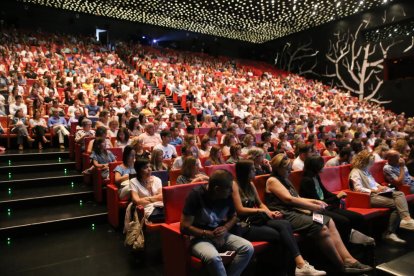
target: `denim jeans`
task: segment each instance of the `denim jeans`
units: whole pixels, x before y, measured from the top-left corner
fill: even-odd
[[[218,248],[211,240],[198,238],[193,240],[193,244],[192,251],[193,255],[201,259],[203,263],[207,268],[209,275],[219,276],[223,276],[227,275],[236,276],[241,274],[248,264],[254,252],[254,248],[250,242],[238,236],[231,234],[227,234],[224,239],[224,243]],[[227,268],[227,273],[219,253],[220,252],[224,252],[228,250],[237,252],[233,260]]]

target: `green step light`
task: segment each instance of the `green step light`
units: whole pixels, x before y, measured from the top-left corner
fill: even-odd
[[[74,188],[74,182],[71,182],[71,188]]]
[[[8,188],[8,195],[11,195],[12,193],[12,189],[10,188]]]
[[[79,204],[82,208],[83,204],[82,199],[81,201],[80,199]]]
[[[92,230],[95,230],[95,224],[92,224],[91,227]]]
[[[8,216],[11,216],[11,209],[9,209],[11,208],[7,209],[7,212]]]
[[[11,245],[11,239],[9,236],[7,239],[7,245]]]

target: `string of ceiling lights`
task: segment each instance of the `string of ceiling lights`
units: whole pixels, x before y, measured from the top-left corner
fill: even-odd
[[[261,43],[281,37],[360,12],[389,3],[392,0],[267,0],[174,0],[170,1],[158,0],[108,0],[104,1],[96,0],[16,0],[21,2],[46,6],[56,8],[131,21],[139,22],[212,35],[257,43]]]

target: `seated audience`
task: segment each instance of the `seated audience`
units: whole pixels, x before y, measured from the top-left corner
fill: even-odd
[[[352,169],[349,176],[353,189],[358,192],[370,194],[371,207],[382,207],[391,208],[391,215],[389,219],[387,231],[384,234],[384,239],[396,243],[405,244],[406,242],[398,237],[396,234],[398,227],[413,231],[414,231],[414,221],[411,217],[408,208],[407,202],[404,194],[399,191],[392,191],[389,187],[378,184],[370,173],[369,169],[374,163],[374,158],[372,154],[365,150],[354,156],[352,163]],[[401,219],[400,223],[397,222]]]
[[[345,165],[350,164],[351,160],[353,156],[353,150],[347,147],[345,147],[340,150],[339,155],[335,156],[337,157],[332,158],[326,162],[325,166],[327,167]]]
[[[237,218],[234,207],[231,195],[233,178],[229,172],[222,170],[218,170],[211,175],[208,185],[202,185],[193,189],[188,196],[185,203],[180,223],[181,233],[192,236],[192,246],[191,251],[193,255],[201,259],[206,268],[209,275],[240,275],[249,263],[254,251],[253,247],[250,242],[229,232],[237,222]],[[230,264],[225,268],[219,253],[227,250],[234,251],[235,256]]]
[[[163,151],[160,149],[153,149],[151,153],[151,157],[150,161],[151,169],[154,171],[168,170],[168,166],[164,163],[163,162]]]
[[[247,157],[245,158],[253,161],[255,170],[255,175],[260,175],[267,174],[271,173],[272,170],[269,161],[267,161],[264,157],[264,151],[261,149],[256,147],[249,150]]]
[[[304,166],[304,161],[310,156],[311,156],[311,146],[304,143],[300,143],[297,148],[297,152],[298,154],[296,158],[294,160],[292,166],[292,170],[297,171],[303,170]]]
[[[341,208],[341,200],[347,196],[345,192],[342,191],[337,194],[332,193],[326,189],[319,176],[323,169],[324,165],[323,157],[318,156],[310,156],[305,160],[304,175],[301,182],[300,191],[300,196],[306,198],[314,199],[323,201],[329,205],[321,213],[330,217],[333,219],[341,236],[343,241],[348,241],[355,244],[374,244],[376,240],[361,233],[365,231],[365,223],[364,218],[361,214],[347,210]]]
[[[175,146],[174,146],[170,144],[171,138],[171,132],[167,130],[163,130],[162,132],[161,130],[160,136],[162,141],[161,143],[154,146],[154,149],[160,149],[163,153],[162,158],[165,159],[169,159],[176,158],[177,156],[177,152]]]
[[[236,178],[233,184],[233,202],[240,221],[241,228],[240,233],[242,237],[250,241],[267,241],[274,244],[272,245],[276,248],[280,247],[283,251],[288,250],[290,254],[286,254],[279,252],[286,257],[279,260],[285,264],[290,262],[287,257],[293,256],[296,266],[295,275],[326,275],[326,272],[317,270],[311,265],[303,259],[293,233],[291,225],[288,221],[283,219],[282,213],[278,211],[270,211],[265,204],[263,204],[259,197],[256,189],[252,181],[255,176],[255,169],[252,160],[242,160],[236,163]],[[257,220],[258,214],[261,214],[264,218]]]
[[[45,134],[48,129],[47,124],[45,119],[41,117],[41,113],[39,110],[35,110],[33,116],[33,118],[29,120],[29,125],[32,130],[32,131],[35,136],[35,141],[36,143],[37,141],[39,150],[43,150],[43,145],[50,142],[45,136]]]
[[[17,134],[17,142],[19,150],[23,150],[23,144],[25,139],[30,143],[34,142],[35,140],[31,138],[28,132],[28,123],[22,109],[18,109],[15,113],[11,123],[11,128],[12,126],[11,132]]]
[[[342,241],[334,222],[329,216],[321,215],[317,216],[318,222],[314,221],[312,217],[312,212],[323,212],[328,205],[322,201],[314,199],[301,198],[288,178],[291,170],[291,160],[284,154],[278,154],[271,160],[272,170],[272,176],[266,181],[265,199],[265,203],[271,211],[278,211],[282,213],[284,218],[290,222],[293,230],[303,235],[314,239],[327,257],[345,273],[361,273],[371,271],[372,267],[363,264],[356,260],[349,252]]]
[[[221,147],[217,145],[215,145],[211,147],[210,153],[208,159],[205,161],[204,166],[208,166],[224,164]]]
[[[185,159],[181,168],[181,175],[176,179],[177,184],[182,184],[193,183],[197,182],[208,181],[209,177],[204,173],[199,171],[199,167],[197,164],[197,159],[191,156],[190,156]]]
[[[241,156],[241,146],[239,145],[234,145],[230,147],[230,156],[226,161],[227,164],[235,164],[242,159]]]
[[[414,179],[409,173],[404,160],[399,152],[395,150],[390,150],[387,154],[387,159],[388,163],[384,166],[383,170],[385,178],[387,182],[393,185],[398,189],[402,185],[409,185],[411,193],[414,193]]]
[[[138,206],[144,206],[144,216],[148,221],[155,222],[161,222],[163,215],[162,184],[161,179],[155,176],[151,175],[152,170],[148,159],[137,159],[134,164],[134,168],[136,173],[136,177],[132,178],[130,182],[131,197],[133,202]]]
[[[134,167],[135,156],[135,152],[132,146],[126,146],[123,151],[122,164],[118,165],[114,170],[115,182],[114,184],[118,187],[119,198],[122,199],[130,195],[129,181],[131,177],[135,176],[136,173]]]
[[[94,140],[93,145],[93,149],[91,153],[90,158],[92,164],[94,168],[98,168],[102,170],[101,174],[103,179],[107,179],[109,176],[109,163],[112,162],[116,161],[116,157],[114,156],[112,152],[108,151],[106,147],[106,143],[105,138],[101,137],[99,137]]]

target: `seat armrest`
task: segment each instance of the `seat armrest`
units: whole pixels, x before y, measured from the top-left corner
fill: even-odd
[[[346,190],[347,195],[346,202],[346,207],[349,208],[353,207],[356,208],[371,208],[370,195],[366,193],[357,192],[349,190]]]

